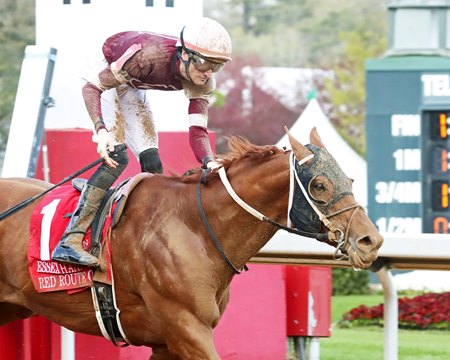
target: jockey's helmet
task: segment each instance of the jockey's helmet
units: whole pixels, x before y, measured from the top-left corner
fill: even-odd
[[[195,54],[210,61],[220,63],[224,63],[231,60],[232,45],[230,36],[226,29],[221,24],[216,21],[206,17],[201,18],[201,19],[185,25],[182,30],[177,45],[182,47],[182,49],[188,53]]]

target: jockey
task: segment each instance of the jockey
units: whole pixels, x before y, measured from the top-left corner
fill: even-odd
[[[196,159],[205,167],[210,167],[215,163],[207,132],[207,113],[210,96],[215,88],[215,79],[213,73],[221,70],[226,62],[231,60],[231,39],[224,27],[212,19],[203,18],[193,23],[185,25],[181,31],[179,38],[148,32],[138,32],[132,31],[115,34],[106,40],[102,48],[106,63],[101,71],[84,85],[82,93],[89,115],[94,125],[97,145],[97,151],[104,160],[102,164],[90,178],[81,193],[79,201],[66,230],[59,243],[52,253],[53,260],[79,265],[98,266],[98,259],[83,249],[82,240],[95,215],[100,203],[107,191],[118,178],[128,163],[127,149],[122,145],[126,143],[139,160],[142,172],[162,173],[163,169],[158,150],[158,136],[146,93],[148,89],[171,91],[183,90],[189,101],[188,113],[189,117],[189,142]]]

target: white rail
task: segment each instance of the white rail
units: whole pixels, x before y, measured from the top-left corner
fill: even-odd
[[[411,269],[450,270],[450,235],[444,234],[387,234],[383,234],[385,241],[379,251],[379,260],[390,268],[405,269]],[[251,261],[251,262],[330,266],[337,267],[350,267],[350,263],[346,261],[338,261],[333,259],[334,249],[330,246],[313,239],[298,236],[280,230],[274,236]]]
[[[384,360],[398,360],[398,297],[391,272],[386,270],[386,268],[383,268],[377,272],[379,279],[384,291]]]

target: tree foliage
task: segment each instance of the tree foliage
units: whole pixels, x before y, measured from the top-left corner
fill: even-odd
[[[233,42],[233,53],[239,56],[251,56],[258,55],[262,64],[267,66],[310,67],[325,67],[330,66],[333,60],[345,53],[345,46],[340,37],[340,33],[357,32],[363,29],[372,30],[378,37],[385,38],[387,18],[386,8],[387,0],[227,0],[210,0],[205,3],[205,15],[213,17],[220,21],[231,31]]]
[[[213,106],[209,112],[209,127],[215,131],[217,135],[216,140],[216,148],[219,153],[224,153],[226,150],[226,137],[234,135],[244,136],[254,143],[262,145],[274,143],[284,135],[283,125],[291,125],[298,118],[298,113],[281,105],[278,99],[270,94],[261,90],[254,82],[251,76],[244,76],[245,71],[251,71],[251,66],[257,66],[257,59],[252,63],[248,63],[248,59],[237,58],[230,64],[226,68],[219,78],[219,83],[232,79],[221,106]]]
[[[204,0],[204,14],[216,19],[225,25],[230,32],[233,40],[233,62],[226,67],[228,80],[242,82],[240,70],[247,65],[286,67],[306,67],[332,69],[335,74],[335,80],[326,84],[318,83],[318,96],[334,105],[327,113],[347,141],[360,152],[364,152],[364,92],[364,59],[380,56],[385,45],[387,16],[385,0]],[[0,5],[0,149],[5,147],[7,130],[11,118],[25,45],[34,44],[35,5],[33,0],[1,0]],[[249,114],[239,103],[241,94],[236,91],[222,98],[223,107],[212,110],[210,123],[221,133],[248,135],[251,140],[261,143],[275,141],[268,138],[282,134],[282,127],[275,128],[274,117],[278,123],[290,125],[304,108],[296,109],[297,113],[282,107],[275,98],[263,93],[254,93],[255,107]],[[220,81],[228,81],[222,77]]]
[[[5,147],[8,134],[8,129],[12,114],[19,77],[25,46],[29,45],[34,43],[34,26],[35,22],[34,7],[34,1],[30,0],[2,0],[0,3],[0,149]]]
[[[237,57],[217,75],[217,81],[219,85],[217,92],[220,96],[209,110],[209,128],[216,132],[216,146],[218,153],[226,152],[226,137],[236,135],[245,137],[254,143],[259,145],[274,144],[284,135],[284,126],[291,127],[298,118],[300,113],[305,109],[311,97],[316,97],[319,103],[330,104],[329,93],[325,88],[325,77],[331,73],[318,70],[310,71],[308,76],[296,77],[302,73],[291,69],[286,69],[293,79],[289,82],[283,77],[276,86],[263,87],[267,84],[265,75],[272,73],[270,68],[260,67],[257,57],[253,59]],[[287,92],[280,96],[281,89],[286,82],[290,84]],[[271,79],[274,80],[274,75],[270,75]]]
[[[365,111],[365,59],[379,57],[385,51],[387,26],[386,0],[308,0],[226,0],[226,12],[217,12],[218,4],[224,1],[213,0],[207,2],[206,14],[215,17],[226,25],[232,36],[234,57],[238,57],[240,66],[248,64],[244,59],[256,59],[262,66],[305,67],[332,69],[335,75],[334,79],[329,81],[320,89],[319,96],[330,99],[332,106],[326,106],[325,112],[345,140],[362,155],[365,151],[365,133],[364,129]],[[255,137],[264,129],[271,129],[271,119],[266,116],[267,124],[258,116],[258,127],[256,122],[247,123],[253,131],[247,130]],[[224,105],[223,112],[215,111],[213,122],[218,122],[217,117],[225,117],[230,120],[230,108]],[[289,124],[291,119],[278,112],[275,117],[282,123]],[[275,115],[272,105],[270,112],[273,120]],[[241,131],[245,131],[244,124],[248,122],[243,120]],[[237,129],[227,123],[227,129]],[[239,77],[239,72],[232,74]],[[233,98],[233,104],[237,104]]]
[[[379,56],[384,51],[386,44],[386,39],[379,36],[369,29],[362,29],[357,32],[345,32],[340,34],[341,41],[345,46],[345,51],[343,55],[336,59],[332,66],[335,76],[333,80],[329,80],[326,84],[326,88],[330,93],[330,97],[333,105],[331,113],[329,115],[331,120],[336,126],[342,137],[355,149],[361,154],[365,153],[366,144],[365,135],[365,60]]]

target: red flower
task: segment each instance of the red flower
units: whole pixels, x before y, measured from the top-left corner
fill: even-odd
[[[411,298],[405,297],[398,299],[399,327],[404,328],[431,329],[437,329],[450,330],[450,291],[443,293],[428,293]],[[380,304],[372,307],[368,307],[364,304],[352,309],[343,316],[342,322],[353,323],[359,326],[368,325],[382,325],[384,314],[384,305]]]

